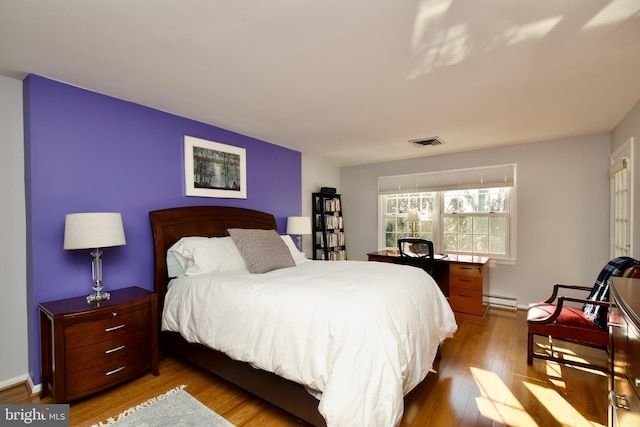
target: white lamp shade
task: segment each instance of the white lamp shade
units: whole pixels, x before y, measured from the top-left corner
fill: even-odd
[[[310,217],[296,216],[289,216],[287,222],[287,228],[286,233],[292,235],[302,235],[311,234],[311,226]]]
[[[65,219],[64,250],[99,248],[126,245],[121,213],[101,212],[98,213],[77,213],[67,214]]]
[[[420,221],[419,215],[416,209],[410,209],[407,214],[406,221],[409,222],[416,221]]]

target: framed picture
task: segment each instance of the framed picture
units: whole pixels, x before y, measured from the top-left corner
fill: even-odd
[[[184,135],[184,163],[186,196],[247,199],[246,160],[246,150],[240,147],[232,146]]]

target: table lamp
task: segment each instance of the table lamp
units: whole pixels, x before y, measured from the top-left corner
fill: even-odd
[[[93,257],[92,264],[93,293],[86,297],[88,303],[110,299],[110,293],[102,291],[102,261],[100,257],[102,253],[100,248],[126,245],[121,213],[99,212],[96,213],[75,213],[67,214],[65,219],[64,250],[93,249],[90,253]]]
[[[406,222],[408,222],[411,224],[412,232],[412,237],[416,237],[416,223],[420,221],[420,218],[417,210],[413,208],[408,211],[406,219]]]
[[[302,252],[302,245],[301,236],[307,234],[311,234],[311,226],[310,217],[296,216],[290,216],[287,220],[287,228],[286,233],[290,235],[297,235],[297,245],[298,249]]]

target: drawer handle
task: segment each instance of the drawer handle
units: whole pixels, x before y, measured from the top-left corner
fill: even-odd
[[[121,329],[125,327],[125,324],[122,324],[120,325],[108,328],[105,329],[105,332],[110,332]]]
[[[125,345],[124,345],[111,349],[105,351],[105,354],[110,354],[116,352],[125,348]]]
[[[622,409],[629,410],[629,400],[628,396],[624,395],[617,395],[613,389],[609,393],[609,401],[612,407],[617,410],[618,409]],[[621,399],[624,403],[618,403]]]
[[[118,368],[113,370],[106,373],[105,376],[109,376],[117,373],[125,369],[125,366],[122,366]]]
[[[473,267],[463,266],[459,266],[458,268],[462,270],[471,270],[472,268]]]
[[[623,327],[624,325],[625,324],[610,322],[609,323],[608,321],[607,326],[612,327]]]
[[[472,298],[472,296],[463,294],[459,294],[460,297],[465,298]]]
[[[473,280],[469,279],[459,278],[459,281],[464,282],[473,282]]]

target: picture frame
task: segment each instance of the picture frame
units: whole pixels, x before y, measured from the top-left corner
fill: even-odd
[[[234,198],[247,199],[246,160],[246,148],[234,146],[184,135],[184,156],[185,196],[221,198]]]

